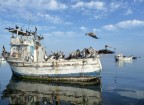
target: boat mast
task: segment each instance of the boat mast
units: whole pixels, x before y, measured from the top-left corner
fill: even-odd
[[[37,51],[37,45],[36,38],[37,32],[37,28],[35,26],[34,39],[34,62],[38,62],[38,57],[37,54],[38,56]]]
[[[28,31],[29,31],[31,20],[31,16],[32,18],[31,14],[30,17],[28,27]]]

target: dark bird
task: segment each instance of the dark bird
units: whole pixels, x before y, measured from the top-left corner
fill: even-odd
[[[20,28],[16,25],[15,28],[18,29]]]
[[[111,48],[113,47],[106,45],[105,44],[105,49],[109,48],[107,47]]]
[[[88,36],[92,37],[96,39],[99,39],[94,32],[88,32],[90,33],[86,33],[85,35],[90,35]]]
[[[37,32],[37,27],[35,25],[35,32]]]
[[[14,28],[9,28],[11,27],[7,28],[4,29],[8,30],[14,30]]]
[[[38,38],[38,40],[40,40],[44,39],[43,35],[41,36],[37,36]]]

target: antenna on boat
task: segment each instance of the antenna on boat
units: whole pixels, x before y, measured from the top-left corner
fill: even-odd
[[[29,31],[31,20],[32,15],[30,14],[28,27],[28,31]]]

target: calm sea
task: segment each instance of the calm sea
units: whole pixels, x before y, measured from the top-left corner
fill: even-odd
[[[144,58],[142,57],[135,60],[130,61],[126,62],[115,62],[114,57],[114,55],[102,55],[101,58],[101,62],[103,67],[101,82],[103,83],[99,86],[92,86],[94,85],[87,86],[83,86],[53,83],[42,83],[26,81],[15,80],[11,79],[12,74],[8,64],[5,62],[1,62],[0,65],[0,105],[144,105]]]

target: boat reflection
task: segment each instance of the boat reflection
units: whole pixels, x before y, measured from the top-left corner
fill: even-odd
[[[4,99],[8,98],[11,105],[15,104],[30,105],[69,105],[97,105],[101,103],[101,86],[91,85],[77,85],[71,84],[73,85],[68,84],[54,83],[42,83],[26,81],[22,81],[13,79],[12,78],[4,91],[3,90],[3,94],[2,98]]]
[[[133,60],[126,60],[124,61],[115,61],[118,67],[123,67],[124,65],[132,63]]]

